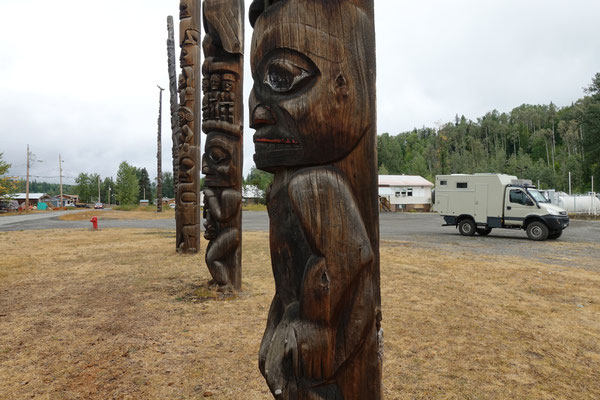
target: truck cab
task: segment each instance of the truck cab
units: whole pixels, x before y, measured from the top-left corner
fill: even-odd
[[[455,174],[437,176],[434,209],[443,217],[445,222],[444,226],[456,226],[462,235],[471,236],[476,233],[483,236],[489,234],[494,228],[515,229],[522,229],[526,231],[529,238],[535,240],[557,239],[569,224],[569,219],[565,210],[553,205],[527,180],[518,179],[514,176],[501,174]]]

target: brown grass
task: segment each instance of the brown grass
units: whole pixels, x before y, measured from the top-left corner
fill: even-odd
[[[97,399],[267,399],[271,397],[257,367],[257,352],[274,287],[269,262],[267,233],[254,232],[244,234],[244,291],[236,297],[220,298],[204,286],[209,277],[202,256],[181,256],[174,253],[174,233],[170,231],[106,229],[99,232],[72,230],[0,233],[0,359],[0,398]],[[542,264],[521,257],[495,258],[481,256],[459,249],[445,255],[430,247],[410,242],[382,242],[382,289],[385,342],[384,386],[386,399],[600,399],[600,277],[597,272]],[[41,243],[24,249],[23,243]]]
[[[158,213],[155,208],[152,210],[146,210],[140,211],[136,210],[132,211],[108,210],[101,209],[95,210],[88,210],[70,214],[66,214],[59,217],[60,220],[69,221],[89,220],[92,216],[96,216],[100,219],[140,220],[171,219],[175,218],[174,210],[169,208],[163,208],[163,212]]]
[[[267,211],[267,208],[265,204],[244,204],[242,208],[244,212],[245,211]]]

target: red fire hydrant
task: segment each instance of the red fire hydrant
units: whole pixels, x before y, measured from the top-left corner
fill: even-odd
[[[95,216],[93,216],[90,221],[91,223],[92,221],[93,226],[93,230],[98,230],[98,218]]]

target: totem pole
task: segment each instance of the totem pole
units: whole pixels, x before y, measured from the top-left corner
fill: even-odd
[[[177,88],[176,58],[175,49],[173,17],[167,16],[167,27],[168,33],[167,44],[168,66],[169,81],[170,101],[171,125],[172,137],[173,180],[174,192],[177,193],[178,173],[178,169],[177,140],[179,129],[178,110],[179,106],[177,98],[178,93]],[[176,236],[180,236],[180,232],[176,232]],[[179,227],[179,226],[176,222],[176,226]]]
[[[159,103],[158,130],[157,137],[157,203],[157,212],[162,212],[162,148],[162,140],[161,136],[162,118],[162,93],[164,89],[158,85],[157,86],[160,92]]]
[[[250,21],[254,28],[251,47],[251,64],[254,83],[249,103],[251,127],[255,129],[255,162],[258,168],[274,173],[274,180],[268,194],[271,256],[276,292],[271,305],[259,353],[259,367],[275,399],[310,399],[381,400],[382,342],[379,278],[379,245],[376,146],[375,54],[373,0],[255,0],[250,7]]]
[[[176,215],[177,233],[176,242],[178,251],[184,253],[196,253],[200,248],[200,214],[199,210],[200,194],[200,140],[201,132],[200,119],[201,107],[199,82],[201,69],[200,60],[200,29],[201,11],[198,0],[180,0],[180,44],[181,48],[180,63],[182,72],[179,78],[179,91],[180,95],[178,116],[180,128],[177,139],[178,151],[178,180],[176,200]]]
[[[205,33],[203,41],[203,49],[205,58],[202,68],[202,86],[203,90],[202,111],[202,130],[207,135],[202,163],[202,171],[205,175],[204,192],[205,238],[210,241],[206,251],[206,262],[213,279],[210,283],[217,286],[220,291],[241,290],[241,219],[243,144],[243,56],[244,34],[244,0],[203,0],[203,17]]]

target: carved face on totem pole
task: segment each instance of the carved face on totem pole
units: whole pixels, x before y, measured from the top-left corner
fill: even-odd
[[[205,176],[205,185],[208,187],[232,187],[237,185],[239,173],[236,158],[239,147],[240,147],[237,138],[217,133],[218,134],[208,134],[205,146],[205,152],[202,158],[202,171]]]
[[[190,5],[191,1],[189,0],[181,0],[180,3],[180,16],[179,14],[180,19],[191,17],[190,9],[191,9]]]
[[[343,158],[353,149],[369,127],[371,109],[369,103],[368,88],[372,83],[363,78],[366,64],[361,58],[345,56],[351,54],[361,53],[361,42],[348,40],[349,35],[344,30],[352,29],[366,17],[360,9],[348,2],[342,5],[343,11],[327,6],[327,2],[314,0],[276,1],[253,22],[251,9],[251,21],[254,25],[254,34],[252,40],[251,65],[255,84],[250,97],[251,126],[256,130],[254,138],[256,152],[255,161],[260,169],[273,170],[281,166],[326,164]],[[253,7],[259,7],[263,0],[254,2]]]

